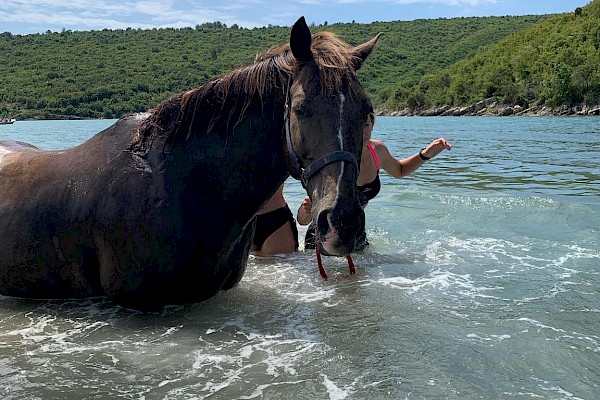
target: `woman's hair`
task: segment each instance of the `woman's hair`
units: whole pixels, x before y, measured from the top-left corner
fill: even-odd
[[[375,114],[372,112],[371,111],[368,115],[368,120],[370,121],[371,125],[374,125],[375,121]]]

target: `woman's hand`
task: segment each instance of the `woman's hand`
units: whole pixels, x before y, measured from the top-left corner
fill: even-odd
[[[309,196],[305,196],[303,202],[299,208],[297,214],[297,220],[300,225],[307,225],[311,222],[312,218],[311,212],[312,208],[312,202]]]
[[[305,196],[304,200],[303,201],[302,206],[306,212],[310,214],[311,212],[312,206],[312,202],[309,196]]]
[[[438,138],[430,143],[422,152],[423,155],[428,158],[432,158],[439,154],[439,153],[445,149],[450,151],[452,147],[450,143],[443,138]]]

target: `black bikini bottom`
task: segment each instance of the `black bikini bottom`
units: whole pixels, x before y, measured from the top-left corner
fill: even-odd
[[[296,247],[298,247],[298,233],[295,220],[291,211],[287,205],[286,206],[266,213],[257,215],[256,229],[253,241],[253,243],[257,248],[257,250],[261,250],[266,239],[287,222],[289,222],[295,239]]]

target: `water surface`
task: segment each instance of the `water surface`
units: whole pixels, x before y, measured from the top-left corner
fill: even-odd
[[[118,307],[102,299],[75,301],[33,301],[0,297],[0,397],[4,399],[64,398],[181,399],[325,398],[334,399],[400,398],[455,399],[503,398],[596,399],[600,390],[600,155],[600,125],[597,118],[520,117],[516,118],[454,118],[378,117],[373,135],[383,140],[397,157],[412,155],[436,137],[445,136],[455,147],[427,163],[411,176],[397,181],[382,173],[382,192],[367,208],[367,230],[371,246],[367,252],[354,256],[358,274],[350,279],[344,258],[324,258],[331,279],[326,282],[319,277],[313,253],[307,252],[286,256],[250,259],[247,273],[238,287],[201,304],[167,308],[158,314],[142,314]],[[22,121],[0,128],[0,137],[24,140],[50,150],[76,145],[115,121]],[[284,193],[293,210],[299,206],[304,195],[300,184],[290,179]]]

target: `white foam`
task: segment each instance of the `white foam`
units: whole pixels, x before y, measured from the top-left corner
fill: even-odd
[[[465,205],[472,209],[482,209],[501,210],[505,211],[511,209],[519,207],[523,207],[527,208],[531,207],[542,208],[556,207],[559,203],[551,198],[547,197],[534,196],[526,197],[511,197],[469,196],[431,194],[430,196],[436,199],[440,204],[449,205]]]
[[[519,321],[526,322],[538,328],[543,329],[549,329],[556,332],[564,333],[565,331],[561,329],[550,326],[544,324],[539,321],[529,318],[520,318],[516,320]]]
[[[302,339],[288,338],[278,334],[266,334],[250,331],[238,325],[232,339],[224,342],[221,337],[210,341],[200,338],[204,343],[201,350],[195,352],[192,368],[204,378],[205,384],[200,388],[202,392],[213,395],[233,386],[238,385],[246,380],[248,376],[259,374],[273,377],[278,379],[278,385],[287,385],[302,382],[296,378],[299,368],[310,363],[313,358],[321,358],[325,352],[326,346],[321,343]],[[252,398],[261,397],[265,389],[271,386],[271,384],[257,386],[251,394],[240,398]]]
[[[377,283],[381,284],[385,286],[412,292],[418,292],[427,289],[436,289],[442,291],[447,291],[450,287],[455,288],[459,291],[461,295],[471,297],[493,297],[483,294],[484,291],[489,290],[489,288],[475,286],[469,274],[462,275],[453,273],[447,270],[438,269],[433,271],[428,275],[411,279],[406,277],[401,276],[377,279]]]
[[[323,383],[327,390],[330,400],[342,400],[348,398],[351,394],[350,392],[339,387],[324,374],[321,375],[323,379]]]

